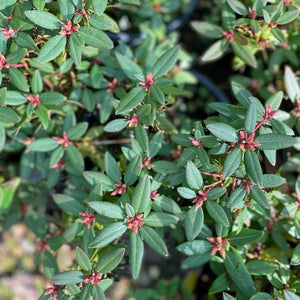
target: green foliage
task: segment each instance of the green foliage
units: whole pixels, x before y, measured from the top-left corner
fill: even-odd
[[[215,15],[207,17],[205,21],[191,21],[191,27],[210,44],[201,57],[201,63],[212,62],[232,51],[233,57],[232,68],[241,72],[229,75],[233,96],[230,103],[210,103],[205,120],[193,120],[188,114],[189,105],[184,104],[188,97],[203,98],[194,85],[196,78],[188,69],[195,61],[183,44],[179,47],[179,33],[169,35],[163,21],[173,19],[177,8],[183,10],[185,4],[168,0],[162,1],[163,13],[159,13],[160,5],[145,1],[123,0],[108,7],[108,1],[59,0],[50,4],[43,0],[23,1],[0,1],[0,139],[1,165],[5,165],[0,188],[0,220],[6,230],[15,219],[24,221],[33,233],[48,246],[46,252],[41,251],[35,263],[42,265],[44,276],[51,280],[60,299],[105,299],[105,290],[111,285],[120,265],[129,264],[132,277],[137,280],[141,273],[145,244],[164,257],[172,253],[164,237],[170,236],[181,256],[182,269],[191,269],[208,263],[215,276],[209,290],[210,295],[223,293],[223,299],[296,299],[299,292],[300,236],[300,177],[294,175],[299,171],[300,93],[298,74],[299,60],[299,1],[249,1],[229,0],[216,2]],[[121,14],[120,7],[130,15],[131,8],[135,13],[131,26],[142,30],[143,41],[132,47],[113,38],[123,22],[110,18]],[[137,299],[155,299],[176,297],[181,293],[185,299],[193,299],[193,291],[185,278],[180,291],[178,278],[174,277],[168,286],[145,294],[136,292]],[[56,251],[65,243],[73,244],[77,257],[69,270],[59,270],[56,261]],[[288,149],[288,161],[282,166],[277,165],[283,149]],[[54,217],[45,216],[50,213],[47,204],[54,201],[57,210]],[[43,294],[40,299],[47,299],[51,296]]]

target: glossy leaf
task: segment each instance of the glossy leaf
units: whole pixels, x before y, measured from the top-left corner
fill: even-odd
[[[240,164],[242,159],[243,154],[241,149],[239,148],[234,148],[227,156],[224,163],[223,174],[224,177],[228,177],[230,176],[236,171]]]
[[[266,196],[262,190],[257,186],[254,186],[250,188],[250,194],[253,199],[263,208],[268,209],[269,207],[268,200]]]
[[[227,0],[228,5],[229,5],[234,12],[240,15],[244,16],[248,15],[248,11],[246,7],[238,0]]]
[[[249,298],[256,293],[256,290],[252,279],[249,273],[240,258],[233,252],[226,252],[225,266],[230,276],[237,287]],[[240,279],[242,278],[243,280]]]
[[[194,189],[199,190],[202,188],[203,184],[203,180],[201,175],[199,171],[196,167],[192,161],[188,161],[186,171],[186,179],[189,187]]]
[[[134,88],[120,101],[118,108],[117,106],[116,114],[122,114],[131,110],[136,107],[136,106],[142,102],[145,96],[145,92],[143,87],[139,86],[138,86]]]
[[[144,223],[149,226],[152,227],[159,227],[168,226],[178,221],[179,219],[179,218],[171,214],[164,213],[160,212],[152,212],[154,213],[150,213],[144,220]]]
[[[201,59],[202,62],[208,62],[216,60],[224,55],[226,51],[229,47],[229,43],[224,39],[220,39],[211,45],[205,52],[202,56]]]
[[[247,133],[252,133],[254,131],[256,124],[256,106],[254,102],[251,102],[250,106],[248,107],[247,114],[245,120],[245,128]]]
[[[12,83],[20,90],[27,92],[29,92],[29,86],[27,81],[24,75],[21,71],[14,67],[10,68],[9,69],[9,74],[11,78]]]
[[[186,199],[194,199],[196,197],[196,193],[192,190],[186,187],[180,187],[178,188],[177,189],[177,190],[181,197],[185,198]]]
[[[248,149],[245,154],[245,165],[247,174],[253,182],[261,186],[263,178],[262,173],[262,171],[258,156],[254,151],[249,151]]]
[[[211,251],[212,247],[212,244],[209,242],[205,240],[195,240],[187,242],[186,242],[177,246],[177,250],[188,256],[199,254],[204,254]]]
[[[101,248],[107,245],[114,240],[119,237],[123,235],[127,229],[127,226],[122,222],[115,222],[101,230],[99,234],[93,239],[89,246],[89,247],[94,248]]]
[[[18,122],[20,118],[19,117],[17,113],[11,108],[9,107],[1,106],[0,109],[0,121],[4,123],[14,123]]]
[[[284,149],[293,146],[295,143],[295,139],[289,136],[284,135],[282,134],[274,133],[270,133],[268,134],[264,134],[259,136],[254,140],[260,143],[261,145],[257,147],[258,149],[263,150],[273,150]]]
[[[229,235],[228,239],[229,243],[233,245],[234,246],[240,246],[249,244],[254,242],[258,240],[263,236],[264,232],[262,231],[251,229],[243,229],[242,231],[237,234],[233,234]]]
[[[53,277],[52,277],[51,281],[58,285],[76,284],[84,280],[84,275],[82,272],[73,270],[71,271],[69,271],[58,274]]]
[[[92,27],[82,26],[79,30],[83,39],[87,45],[97,48],[104,49],[112,49],[113,47],[113,43],[109,37],[102,31]]]
[[[142,259],[144,254],[144,245],[142,240],[139,234],[135,234],[133,231],[130,236],[129,255],[129,262],[131,273],[134,279],[136,279],[139,275],[142,263]]]
[[[191,207],[188,211],[185,221],[184,225],[186,234],[188,241],[192,241],[193,240],[198,236],[202,229],[204,222],[204,216],[203,211],[201,207],[198,208],[196,212],[195,207]]]
[[[34,141],[27,146],[29,150],[39,152],[47,152],[53,150],[59,146],[59,145],[54,139],[50,138],[41,138],[43,139],[38,139]]]
[[[259,259],[260,260],[252,260],[247,263],[246,266],[250,274],[255,275],[266,275],[274,273],[278,268],[278,265],[275,263],[267,260],[263,260]]]
[[[214,135],[218,138],[224,141],[229,142],[237,142],[238,140],[238,135],[236,130],[228,124],[215,122],[216,123],[211,123],[206,125],[207,129]]]
[[[206,37],[215,39],[216,38],[221,38],[223,37],[222,32],[222,28],[214,24],[213,24],[206,22],[196,21],[192,21],[191,24],[191,26],[197,33]]]
[[[176,63],[180,48],[179,49],[179,45],[168,50],[162,55],[160,56],[154,64],[152,72],[155,79],[162,76],[168,72],[175,64]]]
[[[86,271],[90,271],[91,269],[91,263],[88,256],[86,254],[81,248],[77,247],[76,250],[76,260],[80,266],[80,267]]]
[[[38,56],[38,61],[41,62],[47,62],[52,60],[61,54],[61,52],[65,49],[66,43],[66,37],[61,35],[57,35],[49,39],[42,47]]]
[[[233,51],[235,54],[237,56],[244,62],[251,67],[256,68],[257,68],[257,62],[255,57],[252,53],[248,46],[241,45],[240,43],[234,41],[232,44],[232,47]]]
[[[124,214],[121,208],[117,205],[112,203],[101,201],[93,201],[88,203],[88,205],[92,208],[99,214],[110,218],[123,219],[124,219]]]
[[[55,202],[61,209],[67,213],[75,216],[79,216],[79,213],[85,210],[83,204],[76,200],[72,197],[67,195],[61,194],[56,194],[52,196]]]
[[[35,24],[41,27],[48,29],[60,29],[61,27],[61,21],[54,15],[48,12],[35,10],[30,10],[32,11],[25,11],[25,16],[31,21]]]
[[[217,222],[221,224],[226,227],[228,227],[230,226],[229,221],[226,214],[224,210],[216,201],[212,201],[208,200],[207,202],[206,200],[206,208],[210,216]]]
[[[139,175],[141,171],[142,159],[141,155],[137,155],[133,160],[131,160],[125,173],[124,180],[125,184],[130,185],[134,184],[138,178]]]
[[[141,76],[143,79],[144,75],[142,69],[131,59],[127,57],[120,54],[121,53],[116,53],[116,57],[120,66],[123,71],[130,79],[134,81],[138,81],[137,77],[135,75]]]
[[[132,197],[132,205],[136,212],[136,213],[140,213],[144,212],[149,205],[150,203],[150,196],[151,192],[150,187],[150,177],[146,174],[139,182],[136,188]]]
[[[141,227],[140,227],[139,231],[143,240],[152,248],[157,252],[164,256],[166,256],[168,255],[168,251],[165,243],[159,234],[153,229],[152,228],[145,225]]]
[[[117,267],[120,263],[124,255],[125,250],[124,248],[120,248],[118,249],[112,250],[100,257],[97,263],[95,268],[97,272],[102,273],[106,273],[110,272]]]

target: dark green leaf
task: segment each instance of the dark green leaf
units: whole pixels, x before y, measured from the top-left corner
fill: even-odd
[[[230,194],[229,201],[228,200],[227,206],[231,208],[240,208],[244,206],[244,204],[243,200],[246,194],[246,189],[245,191],[244,187],[240,187],[236,189]]]
[[[75,12],[75,8],[72,2],[72,0],[59,0],[59,9],[62,16],[65,20],[70,20],[72,19]]]
[[[69,271],[58,274],[53,277],[52,277],[51,281],[58,285],[76,284],[84,280],[84,275],[82,272],[73,270],[71,271]]]
[[[241,149],[239,148],[234,148],[228,155],[226,158],[224,163],[223,174],[224,177],[228,177],[230,176],[236,171],[240,164],[242,159],[243,154]]]
[[[218,138],[224,141],[229,142],[237,142],[238,140],[238,135],[236,130],[228,124],[215,122],[216,123],[211,123],[206,125],[207,129]]]
[[[263,208],[268,209],[269,207],[268,200],[266,196],[262,190],[257,186],[254,186],[250,188],[250,194],[253,199]]]
[[[79,30],[86,44],[93,47],[103,49],[112,49],[113,47],[113,43],[109,37],[102,31],[92,27],[82,26]]]
[[[144,245],[142,240],[139,234],[135,234],[133,231],[130,236],[129,258],[129,261],[131,273],[134,279],[136,279],[139,275],[140,270],[144,253]]]
[[[116,57],[120,66],[123,71],[131,80],[135,81],[139,81],[135,75],[139,75],[140,77],[144,77],[144,75],[142,69],[131,59],[127,57],[120,54],[121,53],[116,53]]]
[[[6,133],[4,125],[3,126],[2,122],[0,122],[0,153],[3,149],[5,144],[6,138]]]
[[[92,208],[99,214],[110,218],[123,219],[124,219],[124,217],[122,209],[117,205],[112,203],[101,201],[93,201],[88,203],[88,205]]]
[[[224,210],[216,201],[212,201],[208,200],[207,202],[206,200],[206,208],[210,216],[217,222],[221,224],[226,227],[229,227],[230,225],[229,221],[226,214]]]
[[[194,199],[196,197],[196,193],[192,190],[186,187],[180,187],[178,188],[177,189],[177,190],[181,197],[185,198],[186,199]]]
[[[130,185],[134,184],[138,178],[139,175],[141,171],[142,159],[141,155],[137,155],[133,160],[131,160],[125,173],[124,180],[125,184]]]
[[[204,216],[202,208],[200,207],[196,210],[195,211],[195,207],[191,207],[188,211],[188,212],[186,216],[185,223],[184,225],[187,238],[190,241],[194,240],[199,234],[201,232],[204,222]]]
[[[202,62],[208,62],[216,60],[222,56],[223,56],[226,50],[228,49],[229,45],[228,41],[225,39],[220,39],[211,45],[205,52],[202,56],[201,59]]]
[[[254,131],[256,124],[256,106],[254,102],[251,102],[250,106],[248,107],[247,114],[245,120],[245,128],[247,133],[252,133]]]
[[[223,36],[222,33],[222,28],[214,24],[209,23],[205,22],[197,21],[192,21],[191,23],[191,27],[198,33],[206,37],[215,39],[224,37]]]
[[[246,268],[247,268],[250,274],[255,275],[266,275],[274,273],[278,268],[278,266],[277,264],[270,261],[264,260],[251,260],[246,264]]]
[[[125,250],[124,248],[120,248],[120,249],[113,250],[107,253],[100,257],[95,268],[97,272],[102,273],[106,273],[110,272],[118,266],[122,259],[124,255]]]
[[[257,64],[255,56],[252,54],[251,49],[247,46],[242,45],[239,43],[234,41],[232,44],[232,48],[234,53],[244,62],[248,65],[254,68],[257,68]]]
[[[0,109],[0,121],[4,123],[15,123],[19,121],[19,117],[17,113],[11,108],[9,107],[1,106]]]
[[[21,71],[14,67],[10,68],[9,69],[9,74],[11,78],[12,83],[20,90],[27,92],[29,91],[29,86],[27,81],[24,76],[24,75]]]
[[[212,247],[212,244],[209,242],[205,240],[195,240],[187,242],[186,242],[177,246],[177,250],[188,256],[199,254],[204,254],[211,251]]]
[[[91,269],[91,263],[89,258],[86,254],[81,248],[77,247],[76,250],[76,260],[81,268],[85,270],[86,271],[90,271]]]
[[[219,275],[213,282],[209,290],[209,294],[211,295],[212,294],[218,293],[228,289],[229,285],[229,281],[226,273],[222,273],[224,274]]]
[[[85,133],[88,127],[88,122],[82,122],[75,125],[75,126],[70,128],[67,132],[67,135],[70,140],[75,140],[83,136]]]
[[[34,74],[30,83],[31,88],[32,92],[36,94],[42,92],[43,88],[43,83],[41,75],[38,69],[34,73]]]
[[[262,185],[262,181],[263,179],[261,166],[259,160],[258,155],[253,151],[247,150],[249,151],[246,151],[244,159],[245,161],[245,165],[247,174],[252,181],[260,186]]]
[[[240,1],[236,0],[227,0],[228,5],[230,6],[233,11],[240,15],[244,16],[248,15],[248,11],[247,9]]]
[[[209,253],[202,254],[198,255],[200,254],[193,255],[187,258],[182,264],[182,268],[184,269],[193,268],[206,264],[211,258],[211,253],[207,252]]]
[[[284,149],[293,146],[296,142],[294,138],[281,134],[273,133],[269,133],[271,134],[264,134],[259,136],[254,140],[256,141],[261,144],[261,145],[257,147],[258,149],[263,150],[273,150]]]
[[[297,9],[293,9],[295,10],[290,10],[286,12],[277,19],[276,22],[280,25],[288,24],[289,23],[296,19],[299,15],[299,10]]]
[[[28,145],[28,149],[32,151],[39,152],[48,152],[53,150],[59,146],[59,145],[54,139],[50,138],[43,138],[34,141]]]
[[[168,251],[166,245],[160,235],[153,229],[152,228],[145,225],[141,227],[140,227],[139,231],[143,240],[152,248],[157,252],[164,256],[168,256]]]
[[[49,122],[48,114],[47,110],[44,105],[40,104],[36,107],[35,111],[38,118],[41,122],[45,130],[48,126]]]
[[[113,156],[108,152],[106,152],[105,155],[105,170],[108,176],[116,183],[117,183],[121,182],[121,172]]]
[[[225,266],[231,278],[237,287],[249,298],[256,293],[256,290],[252,279],[250,275],[245,266],[241,260],[235,253],[231,252],[226,252]]]
[[[179,219],[179,218],[171,214],[164,213],[160,212],[154,212],[150,214],[144,219],[144,223],[149,226],[152,227],[159,227],[168,226],[178,221]]]
[[[194,189],[199,190],[202,188],[203,184],[203,180],[201,175],[199,171],[192,161],[188,161],[186,171],[186,179],[189,187]]]
[[[163,210],[167,212],[175,214],[176,213],[180,213],[181,211],[181,210],[177,203],[173,200],[172,199],[165,196],[159,196],[159,197],[155,199],[155,204]]]
[[[61,21],[54,15],[48,12],[36,10],[32,10],[30,11],[25,11],[25,16],[31,21],[35,24],[41,27],[49,29],[60,29],[61,27]]]
[[[122,222],[115,222],[101,230],[99,234],[93,239],[89,246],[92,248],[101,248],[107,245],[117,238],[121,236],[126,232],[127,228],[127,226]]]
[[[139,182],[136,187],[134,193],[132,197],[132,205],[135,210],[136,213],[140,213],[144,212],[149,205],[151,200],[150,199],[151,190],[150,189],[150,177],[146,174]]]
[[[48,62],[52,60],[61,54],[61,52],[65,49],[66,43],[66,37],[62,35],[58,35],[49,39],[42,47],[38,56],[38,61],[43,63]]]
[[[286,182],[286,179],[280,176],[272,174],[264,174],[263,177],[262,183],[262,187],[269,188],[277,187],[281,185]]]
[[[69,39],[68,44],[68,49],[71,57],[76,66],[79,67],[81,63],[82,56],[81,49],[83,45],[82,44],[83,41],[82,41],[80,36],[78,34],[74,33],[73,33]]]
[[[228,238],[229,243],[233,245],[234,246],[241,246],[249,244],[254,242],[258,240],[263,236],[264,232],[262,231],[251,229],[243,229],[242,231],[237,234],[230,234]]]
[[[51,105],[59,103],[65,100],[66,100],[66,96],[62,95],[61,93],[55,92],[45,92],[40,95],[40,99],[43,103],[43,104],[47,105]]]
[[[101,14],[105,11],[108,1],[106,0],[92,0],[92,4],[94,9],[96,13],[100,15]]]
[[[105,191],[106,190],[113,190],[114,188],[114,184],[112,180],[109,177],[102,173],[98,172],[91,171],[87,171],[83,173],[84,178],[92,185],[94,185],[98,183],[101,183]]]
[[[145,95],[145,91],[143,87],[139,86],[138,86],[134,88],[120,101],[120,102],[117,108],[116,113],[118,114],[122,114],[127,112],[133,109],[134,108],[144,100]]]
[[[62,194],[56,194],[52,196],[55,202],[61,209],[67,213],[75,216],[79,216],[79,213],[85,210],[83,204],[78,201],[70,196]]]
[[[179,49],[179,45],[168,50],[162,55],[160,56],[154,64],[153,69],[153,76],[156,78],[160,77],[167,73],[175,64],[176,63],[180,48]]]

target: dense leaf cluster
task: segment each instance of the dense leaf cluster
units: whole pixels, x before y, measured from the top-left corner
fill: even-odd
[[[133,278],[140,276],[145,244],[163,256],[168,256],[169,250],[164,237],[171,234],[176,242],[176,248],[183,256],[182,269],[190,269],[208,263],[216,276],[210,288],[209,294],[223,293],[224,299],[267,299],[297,299],[300,291],[299,269],[300,207],[300,177],[289,179],[288,185],[294,186],[295,193],[278,188],[286,183],[286,173],[268,171],[267,166],[276,166],[279,150],[290,148],[291,161],[286,163],[284,170],[300,170],[299,155],[294,153],[299,147],[299,138],[293,137],[300,132],[300,88],[293,68],[300,65],[297,56],[299,44],[299,2],[258,0],[250,1],[226,0],[218,4],[222,12],[222,24],[194,21],[190,24],[200,35],[217,40],[202,56],[203,63],[216,60],[232,48],[235,69],[249,67],[253,75],[264,67],[267,51],[271,51],[268,69],[268,78],[260,83],[263,91],[249,91],[246,76],[237,76],[230,81],[234,99],[231,104],[216,102],[208,105],[216,114],[204,120],[191,121],[179,106],[184,96],[190,96],[184,83],[191,83],[192,74],[182,69],[188,64],[185,51],[179,47],[174,37],[158,42],[153,28],[143,28],[146,37],[134,49],[122,43],[114,44],[107,31],[118,33],[118,25],[108,14],[108,2],[104,0],[61,0],[47,3],[43,0],[21,1],[8,0],[0,2],[0,149],[4,156],[0,159],[7,167],[0,192],[0,217],[4,231],[21,218],[38,238],[35,263],[41,265],[44,275],[53,283],[39,299],[105,299],[104,292],[113,282],[112,271],[117,272],[120,264],[128,264]],[[65,242],[76,246],[76,260],[71,270],[59,270],[55,257],[56,252]],[[285,97],[296,107],[289,112],[280,108]],[[277,74],[283,85],[267,89]],[[283,49],[286,57],[279,60],[271,57]],[[282,69],[285,62],[292,64],[276,74],[274,65]],[[133,0],[123,0],[123,4],[140,4]],[[14,153],[20,155],[20,162],[13,161]],[[183,291],[188,299],[192,299],[191,292]],[[162,8],[151,6],[156,13]],[[143,16],[142,8],[137,12]]]

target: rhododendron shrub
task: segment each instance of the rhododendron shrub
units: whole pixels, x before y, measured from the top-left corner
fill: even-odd
[[[293,63],[278,78],[282,84],[270,88],[271,92],[262,94],[247,87],[246,80],[237,77],[231,81],[232,95],[231,104],[220,102],[209,103],[209,107],[214,114],[202,120],[191,120],[180,104],[190,95],[187,84],[191,75],[188,70],[184,70],[186,51],[176,38],[169,36],[162,41],[156,38],[154,30],[144,28],[145,37],[134,47],[110,40],[119,30],[116,22],[109,15],[112,9],[105,0],[63,0],[46,3],[42,0],[0,2],[0,105],[0,136],[1,164],[5,166],[0,193],[0,210],[1,230],[7,230],[14,222],[23,221],[37,237],[35,261],[50,283],[39,299],[103,299],[121,265],[129,265],[131,277],[139,278],[146,244],[163,257],[170,254],[165,238],[171,236],[182,261],[182,269],[192,269],[207,263],[215,276],[209,291],[211,295],[223,292],[224,299],[297,299],[300,288],[299,276],[300,198],[299,178],[282,171],[289,171],[289,160],[282,168],[278,168],[279,155],[288,147],[293,166],[299,167],[299,159],[296,152],[299,147],[299,116],[300,90]],[[250,1],[226,0],[218,4],[222,10],[222,24],[194,21],[190,24],[200,34],[217,40],[202,56],[203,63],[216,60],[232,49],[234,54],[234,68],[247,68],[250,77],[256,68],[264,68],[263,54],[287,47],[296,55],[299,46],[293,35],[299,36],[298,27],[299,3],[295,1]],[[56,260],[56,251],[67,243],[76,248],[76,258],[71,269],[61,269]],[[285,111],[282,102],[285,97],[292,107]],[[139,5],[138,1],[127,0],[120,3]],[[290,184],[289,192],[278,187]]]

